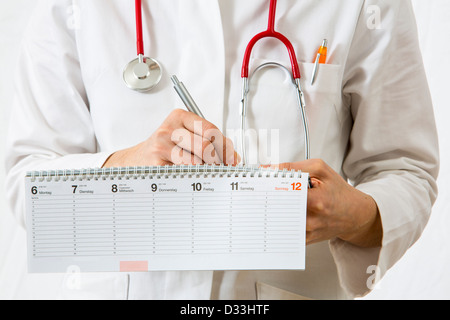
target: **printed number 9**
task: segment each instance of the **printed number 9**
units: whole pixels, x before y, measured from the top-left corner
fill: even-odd
[[[157,184],[152,184],[151,186],[152,192],[156,192],[157,190]]]

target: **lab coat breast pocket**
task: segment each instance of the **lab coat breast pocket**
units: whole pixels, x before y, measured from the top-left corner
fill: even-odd
[[[315,81],[311,85],[311,80],[314,67],[314,63],[302,63],[300,66],[303,79],[302,84],[305,95],[306,103],[306,111],[310,130],[311,148],[311,157],[323,159],[336,170],[340,172],[343,159],[347,148],[352,120],[350,109],[344,102],[342,91],[342,86],[343,70],[341,65],[331,64],[320,64],[317,72]]]

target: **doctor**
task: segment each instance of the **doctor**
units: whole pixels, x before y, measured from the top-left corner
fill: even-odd
[[[266,69],[251,80],[253,94],[246,125],[254,130],[248,137],[248,153],[257,155],[250,162],[310,172],[313,182],[308,199],[306,271],[152,272],[148,273],[81,275],[81,285],[74,292],[64,286],[55,294],[63,297],[80,296],[111,299],[215,299],[350,298],[370,292],[369,280],[375,270],[380,277],[395,263],[418,238],[426,224],[437,193],[438,149],[432,106],[418,44],[413,12],[409,0],[388,2],[372,0],[279,0],[275,27],[292,41],[299,61],[310,131],[312,160],[305,161],[303,131],[290,79],[278,69]],[[143,0],[143,36],[146,54],[159,62],[163,71],[160,84],[148,93],[135,92],[124,85],[122,71],[127,62],[136,55],[134,1],[94,1],[40,0],[23,42],[16,85],[17,98],[13,107],[6,165],[8,171],[7,192],[13,212],[24,223],[23,176],[27,170],[170,164],[205,161],[203,150],[212,150],[216,160],[230,165],[241,162],[236,133],[240,127],[241,69],[243,54],[250,38],[267,27],[268,0],[197,0]],[[271,60],[290,68],[285,46],[269,38],[255,46],[251,59],[253,67]],[[205,120],[184,110],[170,80],[170,74],[177,74],[188,87],[203,112]],[[328,63],[321,64],[313,86],[310,81],[317,50],[325,37],[328,41]],[[188,143],[196,134],[201,137],[200,146]],[[217,134],[208,137],[211,128]]]

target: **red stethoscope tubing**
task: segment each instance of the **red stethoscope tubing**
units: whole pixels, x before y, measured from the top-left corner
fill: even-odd
[[[141,0],[135,0],[136,21],[136,34],[137,48],[137,52],[138,56],[140,55],[144,55],[143,31],[142,22],[142,4]]]
[[[296,79],[300,79],[301,77],[300,71],[295,51],[292,44],[284,35],[280,33],[275,31],[275,18],[276,14],[277,0],[270,0],[270,7],[268,23],[268,29],[265,31],[258,34],[252,38],[247,47],[245,52],[241,75],[242,78],[248,78],[249,74],[249,67],[252,50],[256,43],[260,40],[264,38],[275,38],[283,42],[287,49],[289,54],[291,63],[293,78]]]
[[[277,0],[270,0],[270,6],[268,24],[267,30],[260,33],[253,37],[249,43],[246,49],[242,68],[241,77],[248,78],[249,74],[249,66],[252,49],[259,40],[266,38],[274,38],[280,40],[286,47],[288,51],[291,63],[293,78],[296,79],[300,79],[301,77],[300,71],[295,51],[291,42],[282,34],[276,31],[275,30],[275,20],[277,4]],[[138,55],[144,55],[144,50],[142,20],[142,0],[135,0],[136,22],[136,30],[137,52]]]

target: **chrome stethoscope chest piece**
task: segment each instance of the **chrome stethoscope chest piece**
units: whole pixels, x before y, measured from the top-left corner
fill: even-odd
[[[127,86],[131,89],[141,92],[149,91],[158,85],[162,77],[162,68],[160,64],[154,59],[147,57],[140,57],[130,62],[125,68],[123,74],[123,78]]]

